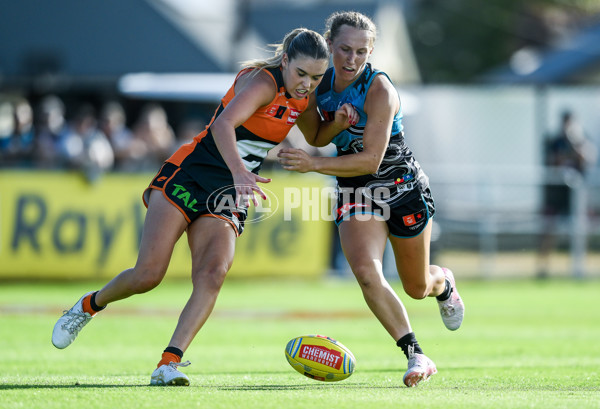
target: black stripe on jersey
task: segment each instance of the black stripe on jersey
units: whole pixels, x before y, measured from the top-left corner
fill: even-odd
[[[282,72],[280,68],[278,67],[274,67],[276,68],[267,68],[267,69],[273,76],[275,80],[278,93],[281,88],[284,88],[284,84]],[[289,94],[286,89],[285,94],[286,98],[290,99],[292,98],[290,94]]]
[[[252,173],[256,173],[258,175],[259,172],[265,159],[255,155],[247,155],[241,158],[247,162],[259,162],[260,164],[255,168],[251,170]]]
[[[265,159],[264,158],[256,155],[250,154],[245,156],[242,159],[249,162],[253,162],[256,161],[261,162]]]
[[[250,131],[246,128],[240,125],[238,128],[236,128],[237,141],[247,140],[254,141],[267,142],[273,144],[273,146],[277,146],[277,142],[270,141],[259,136]]]
[[[346,131],[353,135],[360,136],[361,136],[365,133],[364,132],[365,127],[363,127],[351,126],[350,128],[346,129]]]
[[[367,89],[367,85],[374,74],[374,72],[370,63],[367,63],[363,72],[360,77],[356,80],[353,86],[358,89],[361,94],[365,93]]]
[[[331,85],[333,73],[333,68],[329,68],[324,75],[323,78],[316,91],[317,95],[321,95],[331,90]]]

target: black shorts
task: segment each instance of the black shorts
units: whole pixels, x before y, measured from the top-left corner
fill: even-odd
[[[242,234],[247,216],[247,208],[235,207],[236,192],[234,186],[225,186],[216,190],[212,189],[208,190],[198,183],[192,177],[179,167],[166,161],[144,192],[143,196],[144,206],[148,206],[149,194],[152,188],[161,191],[164,197],[183,214],[188,223],[192,223],[199,217],[216,217],[229,222],[238,236]]]
[[[387,223],[390,234],[397,237],[406,238],[417,236],[422,232],[436,211],[432,195],[429,188],[412,190],[399,205],[390,206],[385,203],[374,200],[370,200],[360,193],[361,190],[339,189],[336,208],[336,226],[346,220],[354,215],[357,219],[375,217],[382,219]]]
[[[546,216],[569,216],[571,213],[571,192],[569,186],[555,185],[546,185],[544,188],[544,207],[543,211]]]

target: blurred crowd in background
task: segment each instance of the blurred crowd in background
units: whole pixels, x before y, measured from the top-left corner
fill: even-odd
[[[188,142],[204,128],[205,124],[200,120],[185,122],[175,131],[169,123],[166,111],[160,103],[148,102],[143,105],[137,118],[129,119],[121,102],[115,100],[104,102],[99,109],[90,103],[79,104],[69,113],[65,104],[57,95],[47,95],[35,105],[21,97],[0,102],[0,167],[46,169],[74,169],[83,171],[90,181],[96,180],[102,173],[109,171],[131,172],[148,171],[152,172],[182,144]]]

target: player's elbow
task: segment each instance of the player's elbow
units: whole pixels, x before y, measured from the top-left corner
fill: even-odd
[[[308,145],[316,147],[318,146],[317,141],[317,135],[315,134],[309,134],[305,132],[303,132],[305,141],[306,141]]]
[[[316,139],[311,140],[307,140],[307,142],[310,146],[317,147],[323,147],[328,145],[328,143],[325,143],[315,138]]]
[[[377,164],[370,164],[372,165],[368,166],[365,173],[368,174],[373,174],[377,173],[378,169],[379,169],[379,165]]]
[[[310,145],[314,147],[323,147],[328,145],[331,141],[331,137],[326,136],[325,134],[319,131],[318,131],[314,133],[304,133],[306,142]]]
[[[375,155],[374,155],[367,157],[364,163],[363,169],[365,174],[373,174],[377,173],[381,163],[381,158]]]
[[[234,128],[232,124],[231,124],[225,119],[221,117],[217,117],[213,123],[211,124],[210,128],[213,135],[219,135],[227,132],[228,129]]]

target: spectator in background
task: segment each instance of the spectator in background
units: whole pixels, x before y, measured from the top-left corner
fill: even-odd
[[[59,167],[64,164],[62,159],[61,150],[61,145],[66,134],[67,128],[65,118],[65,107],[61,99],[53,95],[44,97],[35,110],[35,136],[34,159],[37,166],[45,168]]]
[[[557,134],[547,141],[545,148],[545,166],[550,167],[553,172],[560,171],[560,177],[554,178],[559,180],[561,184],[545,184],[544,189],[544,223],[538,257],[538,278],[544,278],[548,276],[550,254],[556,246],[557,236],[556,231],[559,223],[572,215],[573,211],[572,195],[570,183],[577,176],[584,178],[587,170],[597,161],[597,149],[591,140],[587,138],[582,126],[576,119],[572,112],[568,110],[562,113],[561,126]]]
[[[107,137],[113,149],[115,162],[113,170],[124,171],[135,168],[135,164],[142,159],[146,150],[144,142],[135,138],[131,130],[126,126],[126,114],[121,104],[114,101],[105,104],[100,115],[100,128]]]
[[[11,139],[10,150],[13,157],[13,164],[16,166],[24,166],[29,167],[33,164],[34,145],[35,139],[33,121],[33,111],[30,102],[23,98],[19,98],[14,104],[14,130]]]
[[[207,127],[207,123],[204,119],[190,118],[185,120],[181,123],[177,129],[176,142],[174,151],[182,145],[191,142],[193,138],[203,131]]]
[[[106,135],[99,129],[94,108],[90,104],[85,104],[80,107],[60,145],[60,150],[64,161],[69,167],[82,170],[90,181],[95,181],[103,173],[112,169],[114,162],[114,153]]]
[[[15,101],[15,130],[12,139],[12,145],[14,148],[19,164],[29,166],[31,166],[33,159],[33,154],[35,137],[33,123],[33,110],[30,103],[24,97]]]
[[[167,159],[171,155],[174,150],[175,144],[175,134],[168,122],[166,111],[158,104],[152,103],[145,106],[133,128],[134,140],[141,141],[144,145],[144,149],[143,153],[136,161],[136,170],[153,170]]]
[[[0,105],[0,165],[5,166],[8,164],[10,152],[11,139],[14,129],[14,110],[12,106],[9,102],[1,102]]]

